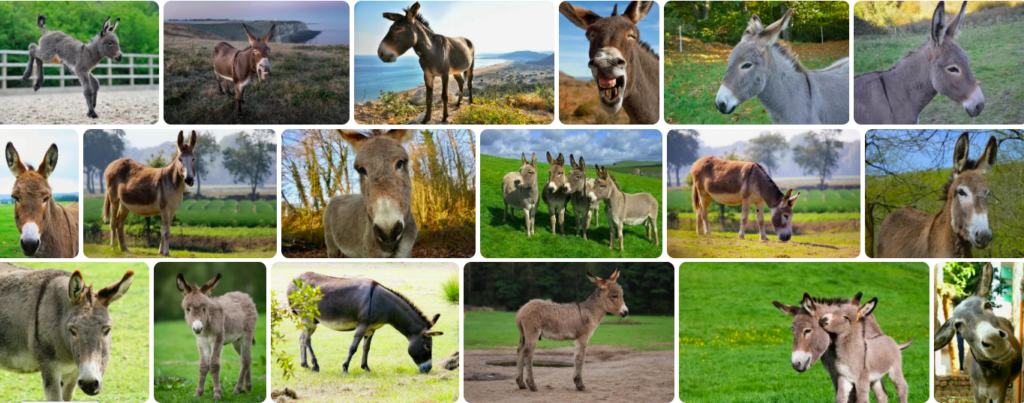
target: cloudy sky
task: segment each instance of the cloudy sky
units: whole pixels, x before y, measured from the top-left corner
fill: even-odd
[[[575,77],[591,77],[591,72],[587,65],[589,58],[589,42],[585,36],[585,31],[578,27],[567,19],[563,14],[559,13],[559,69]],[[641,40],[649,44],[660,56],[661,52],[660,19],[660,6],[656,3],[646,16],[638,25]],[[572,5],[589,10],[603,17],[611,16],[613,6],[618,5],[618,11],[621,15],[630,2],[598,1],[571,1]]]
[[[733,144],[740,141],[746,142],[755,137],[759,136],[765,130],[755,129],[748,129],[733,127],[709,127],[705,126],[697,129],[701,143],[709,147],[719,147]],[[770,132],[778,132],[784,135],[788,141],[797,135],[807,133],[808,129],[797,128],[793,129],[786,129],[773,127]],[[862,137],[857,131],[841,129],[839,139],[844,142],[861,141]]]
[[[125,140],[129,143],[126,147],[144,148],[157,146],[166,142],[177,142],[177,135],[180,130],[160,129],[125,129]],[[215,136],[219,141],[226,136],[239,133],[243,129],[227,128],[204,129],[196,133],[208,132]],[[185,130],[185,141],[187,142],[191,134],[191,130]],[[271,142],[278,143],[278,136],[271,136]]]
[[[481,136],[481,154],[518,159],[524,151],[529,159],[532,152],[537,153],[538,161],[546,161],[546,152],[551,151],[555,158],[560,151],[568,160],[570,154],[584,157],[588,164],[609,164],[625,160],[662,161],[662,136],[658,130],[565,130],[543,129],[528,130],[524,129],[498,130],[484,130]]]
[[[5,147],[7,142],[12,142],[23,163],[38,167],[51,144],[58,144],[58,160],[55,170],[49,177],[49,184],[53,193],[79,193],[80,142],[78,134],[74,130],[54,129],[7,129],[0,134],[0,142]],[[15,178],[9,169],[2,169],[0,173],[0,194],[9,194],[15,182]]]

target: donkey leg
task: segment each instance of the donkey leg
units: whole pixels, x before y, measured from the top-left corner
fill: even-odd
[[[236,109],[236,114],[242,114],[242,105],[244,102],[243,98],[244,92],[244,87],[236,84],[234,86],[235,91]]]
[[[123,203],[119,203],[120,205],[120,211],[118,215],[118,230],[117,234],[121,250],[121,251],[126,253],[130,251],[127,246],[125,237],[124,228],[127,218],[129,210]]]
[[[908,398],[908,384],[903,375],[901,366],[901,362],[900,365],[892,369],[889,374],[894,384],[897,391],[897,398],[900,403],[906,403]],[[1005,387],[1000,390],[1000,398],[995,401],[999,402],[1005,401]],[[876,399],[877,401],[877,394]]]
[[[534,392],[538,391],[534,380],[533,367],[533,356],[536,349],[536,344],[539,337],[526,337],[523,354],[523,363],[525,371],[526,383],[530,390]]]
[[[118,218],[119,206],[118,202],[114,201],[110,201],[108,206],[109,210],[110,218],[109,216],[110,224],[110,246],[111,250],[116,250],[117,242],[117,226]],[[108,189],[108,195],[112,190]],[[106,198],[110,199],[109,194]]]
[[[98,91],[100,88],[100,82],[95,76],[89,73],[87,75],[91,83],[92,91],[92,100],[91,100],[94,110],[98,103],[97,97],[98,95]]]
[[[619,246],[620,244],[619,251],[624,252],[623,228],[624,227],[623,223],[619,222],[617,226],[618,228],[618,235],[617,235],[619,242]]]
[[[433,76],[427,73],[424,73],[425,91],[425,102],[426,106],[425,113],[423,119],[420,123],[423,124],[427,124],[431,119],[432,114],[433,96]]]
[[[502,223],[506,223],[507,222],[508,208],[508,204],[506,203],[504,203],[503,218]]]
[[[46,401],[62,401],[62,390],[60,369],[53,363],[48,363],[46,364],[40,363],[40,372],[42,377],[45,397],[46,397]]]
[[[550,205],[549,208],[549,213],[551,224],[551,229],[553,234],[557,235],[557,212],[550,210]]]
[[[585,213],[585,220],[582,232],[583,232],[583,240],[588,240],[587,235],[588,230],[591,223],[591,218],[592,220],[594,212],[588,209],[587,209]]]
[[[233,394],[240,394],[244,393],[243,386],[244,386],[245,368],[244,363],[239,370],[239,374]],[[241,339],[231,343],[233,348],[239,356],[240,361],[244,361],[244,357],[242,357],[241,343]]]
[[[447,123],[448,116],[449,86],[449,74],[444,74],[441,78],[442,89],[441,98],[443,107],[442,114],[442,123]]]
[[[171,226],[173,219],[173,212],[162,212],[161,217],[162,222],[161,231],[160,254],[169,257],[169,246],[171,234]]]
[[[850,391],[853,389],[853,385],[848,381],[844,378],[840,378],[839,381],[838,387],[836,391],[836,403],[848,403]]]
[[[251,382],[251,363],[252,359],[251,355],[252,341],[253,340],[251,336],[245,337],[235,343],[240,346],[235,348],[239,355],[241,368],[240,369],[238,381],[234,390],[234,394],[240,394],[248,392],[252,385],[245,386]]]
[[[876,403],[887,403],[888,400],[888,396],[884,388],[884,385],[881,379],[871,384],[871,390],[874,394]]]
[[[200,375],[197,384],[197,389],[194,395],[197,398],[202,396],[205,390],[205,385],[207,376],[210,370],[210,349],[197,337],[197,349],[199,350],[200,356],[199,373]]]
[[[363,348],[363,352],[361,365],[361,369],[367,372],[372,372],[368,365],[368,356],[373,336],[373,332],[369,331],[364,337]]]
[[[660,238],[658,230],[657,217],[656,212],[655,215],[649,218],[651,225],[656,245],[656,246],[660,246]]]
[[[558,222],[561,227],[561,234],[564,238],[565,234],[565,210],[563,207],[558,213]]]
[[[768,239],[766,235],[765,229],[764,214],[764,203],[755,206],[757,217],[759,233],[761,241],[767,241]]]
[[[99,116],[94,112],[95,105],[93,102],[93,93],[95,90],[92,86],[92,80],[89,79],[89,72],[79,72],[78,76],[83,88],[83,93],[88,107],[87,116],[90,118],[95,119]]]
[[[471,63],[470,69],[465,72],[466,76],[467,89],[468,93],[468,100],[469,104],[473,104],[473,92],[472,90],[474,74],[473,76],[473,69],[475,64],[475,60],[474,63]]]
[[[214,397],[214,401],[218,401],[221,399],[222,391],[219,374],[221,367],[220,360],[223,346],[223,342],[219,340],[215,340],[212,349],[212,353],[209,359],[210,372],[213,384]]]
[[[359,324],[355,330],[353,340],[350,346],[347,358],[343,364],[343,373],[347,375],[350,362],[357,350],[361,340],[364,336],[366,332],[368,326],[365,324]]]
[[[459,107],[463,98],[464,82],[463,74],[459,74],[455,74],[454,77],[457,83],[459,90],[458,98],[454,105],[455,109]]]
[[[582,379],[583,365],[585,360],[586,350],[588,342],[586,340],[578,339],[573,343],[575,344],[574,363],[575,369],[573,379],[577,389],[580,391],[585,391],[585,387]]]
[[[62,395],[63,401],[72,401],[76,389],[77,381],[79,374],[77,367],[74,371],[62,375],[61,380]]]
[[[744,199],[742,202],[740,222],[738,238],[741,239],[745,239],[745,226],[746,226],[749,214],[750,202]]]
[[[526,228],[528,239],[532,234],[530,221],[530,213],[529,209],[525,209],[523,211],[524,213],[524,217]]]
[[[36,44],[30,44],[28,48],[29,54],[29,58],[25,72],[21,79],[21,82],[26,83],[29,81],[33,73],[33,71],[37,58],[35,54],[38,47]]]

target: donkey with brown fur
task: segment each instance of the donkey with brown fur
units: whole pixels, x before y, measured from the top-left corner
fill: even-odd
[[[692,201],[697,221],[696,229],[698,235],[710,235],[709,208],[713,200],[725,205],[742,205],[738,238],[743,240],[750,206],[754,204],[757,215],[759,234],[762,241],[768,241],[765,230],[764,211],[765,204],[771,209],[771,222],[780,241],[787,242],[792,236],[793,207],[801,195],[792,196],[793,188],[783,194],[764,168],[759,163],[740,161],[731,161],[711,156],[699,158],[691,167],[691,175],[693,179]]]
[[[218,89],[218,93],[232,95],[230,90],[225,92],[224,87],[229,88],[233,86],[236,103],[236,112],[241,113],[245,88],[255,75],[261,82],[265,82],[271,70],[270,54],[271,50],[268,45],[276,33],[276,24],[273,25],[264,37],[260,39],[253,35],[243,22],[242,26],[250,46],[243,49],[238,49],[226,42],[220,42],[213,49],[211,57]]]
[[[658,217],[660,211],[658,201],[649,193],[628,194],[621,191],[617,182],[604,166],[597,165],[597,177],[593,189],[587,194],[592,203],[605,202],[605,211],[610,230],[610,238],[609,249],[614,249],[616,235],[618,239],[620,251],[624,251],[623,226],[628,225],[645,225],[648,240],[652,239],[652,232],[655,243],[660,246],[660,238],[658,234]]]
[[[565,236],[564,221],[565,211],[570,199],[571,192],[571,188],[566,176],[564,164],[565,160],[563,155],[559,153],[557,158],[553,158],[550,152],[547,152],[547,157],[549,164],[548,181],[542,192],[541,197],[547,206],[551,221],[552,234],[558,234],[556,224],[561,226],[562,234],[560,235]]]
[[[503,223],[507,220],[511,208],[512,217],[515,218],[514,213],[518,209],[523,211],[528,237],[532,236],[539,202],[539,192],[537,186],[536,153],[532,154],[532,160],[528,162],[524,153],[522,153],[522,165],[518,172],[509,172],[502,179],[502,189],[504,206]]]
[[[580,236],[581,232],[584,240],[587,240],[587,233],[592,219],[598,221],[600,202],[591,202],[588,195],[590,191],[594,186],[595,178],[587,178],[586,173],[587,167],[583,157],[581,156],[578,163],[571,153],[570,160],[572,168],[569,173],[568,186],[570,190],[570,199],[576,223],[576,236]]]
[[[55,143],[51,145],[38,169],[33,169],[31,165],[25,166],[13,144],[9,142],[6,147],[7,164],[15,178],[14,186],[11,191],[11,196],[15,201],[15,223],[21,236],[20,243],[23,252],[26,256],[41,258],[72,258],[78,255],[78,216],[79,206],[77,202],[64,206],[55,203],[47,178],[54,171],[58,158],[58,149]]]
[[[617,283],[620,272],[617,268],[606,281],[587,272],[588,278],[597,286],[588,298],[582,302],[563,304],[545,300],[534,299],[528,302],[517,312],[516,323],[520,336],[517,352],[517,364],[516,381],[520,389],[538,390],[534,381],[532,364],[537,342],[543,337],[555,341],[573,340],[575,347],[574,359],[575,369],[573,378],[576,388],[580,391],[584,391],[585,387],[582,380],[582,371],[589,339],[607,314],[616,314],[624,318],[629,314],[625,303],[623,290]]]
[[[869,388],[880,389],[874,385],[883,383],[884,377],[887,373],[895,385],[899,403],[907,403],[909,388],[902,371],[902,356],[900,348],[892,337],[883,334],[873,338],[865,338],[864,320],[871,315],[877,305],[878,299],[874,298],[862,306],[844,305],[834,312],[824,315],[820,320],[820,326],[833,336],[837,357],[836,365],[839,370],[839,380],[836,396],[836,403],[847,403],[851,389],[859,391],[856,397],[858,403],[869,403],[869,398],[866,392]],[[876,400],[884,401],[884,387],[882,396],[876,393]]]

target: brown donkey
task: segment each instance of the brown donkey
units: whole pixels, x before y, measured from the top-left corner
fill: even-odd
[[[274,24],[263,38],[259,39],[250,32],[245,24],[241,24],[250,44],[249,48],[237,49],[226,42],[219,42],[212,51],[212,60],[219,94],[225,94],[222,84],[222,80],[233,84],[236,103],[236,112],[241,113],[244,90],[255,75],[261,82],[265,82],[271,70],[270,51],[268,44],[276,32],[276,24]],[[232,88],[225,83],[223,87]],[[226,94],[231,95],[230,89]]]
[[[193,130],[189,142],[185,143],[183,131],[179,131],[177,142],[177,152],[169,166],[162,168],[152,168],[127,158],[121,158],[110,163],[104,173],[107,185],[103,210],[103,222],[110,222],[111,232],[111,248],[115,249],[118,242],[122,252],[128,252],[124,234],[124,227],[129,212],[145,217],[160,215],[162,222],[159,253],[164,256],[169,256],[170,230],[175,213],[182,201],[185,187],[193,185],[195,176],[195,159],[194,150],[197,139],[197,133]]]
[[[550,216],[552,233],[558,235],[557,226],[561,225],[561,235],[565,236],[565,210],[570,201],[571,188],[566,176],[564,164],[565,160],[563,155],[559,153],[557,158],[553,158],[550,152],[547,152],[547,157],[549,164],[548,181],[541,195],[542,199],[548,207],[548,212]]]
[[[571,193],[570,199],[573,210],[573,214],[576,221],[576,236],[580,236],[581,231],[584,240],[587,240],[587,232],[592,220],[598,221],[600,202],[591,202],[588,195],[595,185],[595,178],[587,178],[586,173],[587,166],[584,160],[583,156],[580,156],[578,163],[571,153],[570,160],[572,168],[569,173],[568,178],[568,186]]]
[[[750,206],[755,205],[761,241],[767,241],[764,220],[764,206],[771,208],[771,222],[780,241],[786,242],[792,237],[793,207],[801,195],[799,191],[794,197],[790,188],[784,195],[761,165],[753,162],[731,161],[711,156],[706,156],[696,161],[691,168],[691,175],[693,179],[692,202],[697,220],[696,230],[698,235],[711,235],[708,210],[713,200],[725,205],[742,205],[742,210],[738,237],[743,240]]]
[[[998,143],[995,137],[991,137],[979,161],[968,159],[970,138],[965,131],[957,141],[953,156],[953,173],[951,179],[944,185],[945,205],[939,213],[928,214],[909,206],[891,213],[885,218],[879,231],[875,258],[973,258],[972,246],[983,250],[994,237],[988,221],[988,198],[990,191],[985,176],[995,166]]]
[[[608,314],[616,314],[624,318],[629,314],[625,303],[623,290],[617,283],[620,272],[618,267],[606,281],[587,272],[587,276],[597,287],[585,301],[575,303],[561,304],[546,300],[535,299],[528,302],[517,312],[516,322],[520,335],[519,345],[517,351],[517,364],[516,381],[520,389],[538,390],[534,381],[532,364],[537,342],[543,337],[556,341],[573,340],[575,347],[574,359],[575,369],[573,379],[578,391],[584,391],[585,387],[582,380],[582,370],[589,340],[604,317]],[[526,375],[524,379],[524,367]]]
[[[78,216],[79,206],[76,202],[63,207],[54,201],[47,178],[54,171],[58,158],[58,149],[55,143],[51,145],[38,169],[27,166],[22,162],[13,144],[9,142],[6,147],[6,157],[8,166],[16,179],[10,196],[15,200],[15,223],[21,236],[20,243],[23,252],[26,256],[40,258],[72,258],[78,255]]]

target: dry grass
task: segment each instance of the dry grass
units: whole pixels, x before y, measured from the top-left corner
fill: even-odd
[[[564,124],[629,124],[629,118],[622,109],[614,115],[610,115],[601,108],[596,83],[592,80],[588,81],[580,80],[560,72],[559,77],[559,120]]]

